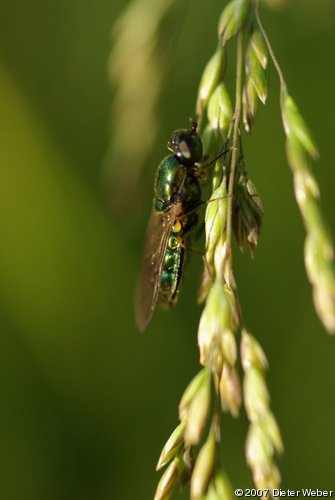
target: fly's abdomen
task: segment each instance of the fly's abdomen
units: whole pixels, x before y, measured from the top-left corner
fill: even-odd
[[[162,305],[171,306],[176,300],[183,269],[184,257],[184,252],[185,252],[182,241],[176,237],[176,234],[173,230],[170,235],[168,244],[164,259],[162,272],[160,282],[159,301]]]

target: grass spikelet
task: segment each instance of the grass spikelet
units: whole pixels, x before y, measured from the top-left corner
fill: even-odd
[[[191,500],[200,500],[202,496],[206,491],[208,487],[210,480],[214,470],[216,452],[216,448],[215,435],[213,430],[211,430],[207,439],[205,443],[202,447],[199,453],[194,469],[191,479],[190,490],[191,496],[190,494]]]
[[[218,29],[219,38],[223,45],[236,34],[241,28],[245,22],[247,17],[250,5],[249,0],[232,0],[224,9],[219,20]]]
[[[179,468],[179,459],[175,458],[170,464],[165,471],[160,480],[157,487],[155,495],[154,500],[167,500],[172,492],[176,484],[178,478]]]
[[[230,98],[225,86],[223,83],[218,84],[209,101],[207,111],[208,120],[210,124],[214,130],[222,131],[226,135],[230,125],[232,117],[232,108]]]
[[[244,371],[243,389],[245,406],[247,415],[250,422],[246,443],[246,454],[247,462],[252,472],[254,481],[256,488],[265,489],[279,488],[280,483],[280,477],[275,460],[275,454],[283,452],[283,446],[278,425],[270,409],[270,402],[269,393],[265,381],[265,370],[267,366],[267,360],[261,347],[254,337],[243,329],[241,341],[241,360]]]
[[[156,470],[160,470],[164,466],[177,454],[183,443],[184,439],[185,421],[182,421],[174,431],[166,443],[162,451],[157,465]]]
[[[203,498],[206,500],[234,500],[235,496],[231,485],[224,474],[218,474],[215,479],[211,481],[210,485],[206,494]]]
[[[208,376],[208,370],[204,367],[192,380],[189,384],[184,392],[179,405],[179,416],[181,421],[186,416],[190,405],[192,401],[198,392],[205,383],[206,385],[206,379]]]
[[[206,261],[212,272],[213,270],[215,251],[220,239],[223,240],[226,224],[227,202],[226,195],[227,197],[226,178],[223,178],[223,180],[218,188],[213,193],[206,209],[205,221],[206,231]]]
[[[257,108],[257,96],[264,105],[267,98],[268,89],[267,78],[267,70],[268,60],[267,49],[263,37],[259,31],[254,31],[250,38],[246,54],[246,79],[243,91],[243,121],[246,132],[251,134]]]
[[[258,193],[252,181],[245,176],[245,174],[241,174],[237,185],[236,194],[236,198],[234,206],[233,222],[235,234],[238,243],[241,250],[247,248],[252,257],[253,255],[259,239],[263,215],[263,206]]]
[[[288,139],[297,139],[306,152],[313,158],[318,159],[319,155],[318,149],[304,120],[294,100],[288,93],[286,88],[281,89],[281,105],[282,117],[285,133]]]
[[[251,79],[247,77],[243,90],[243,121],[245,129],[248,134],[251,134],[256,114],[257,108],[257,93],[255,89],[254,85]]]
[[[197,100],[196,105],[196,111],[199,121],[201,121],[203,113],[206,108],[208,102],[214,90],[223,77],[224,63],[225,59],[224,58],[225,52],[223,47],[219,45],[216,51],[210,59],[207,64],[204,70],[200,83],[199,87]]]
[[[252,35],[250,39],[250,46],[255,54],[257,58],[257,59],[265,71],[266,67],[267,69],[268,61],[268,54],[266,45],[264,39],[262,35],[259,31],[255,30]]]
[[[202,386],[194,397],[190,405],[187,413],[184,439],[186,447],[198,444],[200,440],[203,430],[206,425],[210,407],[211,397],[210,379],[207,377]]]
[[[200,363],[206,365],[210,359],[213,343],[218,344],[220,335],[231,328],[232,319],[229,301],[227,297],[222,279],[216,279],[210,291],[200,320],[198,334],[198,342],[200,353]]]
[[[252,83],[259,98],[264,105],[266,101],[268,89],[267,88],[267,77],[264,66],[263,65],[264,61],[264,57],[259,57],[259,52],[255,50],[253,43],[253,34],[251,39],[247,50],[246,61],[246,72]],[[267,64],[267,60],[265,58],[265,64]]]

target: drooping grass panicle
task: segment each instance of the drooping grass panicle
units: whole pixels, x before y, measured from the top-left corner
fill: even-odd
[[[314,140],[295,102],[287,90],[287,84],[284,79],[283,74],[261,21],[259,13],[259,0],[257,0],[255,11],[258,24],[268,48],[269,53],[276,69],[280,80],[280,99],[282,119],[286,140],[286,148],[287,158],[293,174],[295,196],[303,219],[306,231],[306,237],[304,250],[307,275],[312,286],[313,298],[316,311],[327,332],[335,334],[335,284],[334,251],[333,244],[322,215],[319,203],[320,194],[318,185],[311,169],[311,159],[318,159],[319,152]]]
[[[310,159],[318,158],[318,150],[295,103],[289,94],[282,72],[260,20],[257,0],[231,0],[224,9],[218,22],[218,47],[206,65],[201,78],[196,105],[196,111],[200,125],[206,159],[216,159],[212,172],[212,193],[207,204],[205,216],[206,248],[203,276],[199,292],[199,302],[204,303],[198,329],[198,343],[202,368],[186,388],[179,405],[179,423],[163,449],[156,469],[166,467],[157,489],[155,500],[168,498],[176,483],[184,484],[190,480],[190,500],[232,500],[234,496],[220,454],[222,414],[228,413],[236,419],[239,415],[240,406],[244,405],[249,424],[245,447],[245,455],[256,489],[271,489],[280,487],[281,477],[277,461],[284,449],[278,424],[270,406],[270,395],[265,378],[268,362],[262,347],[246,327],[234,277],[232,240],[234,233],[240,249],[246,248],[253,257],[259,240],[263,211],[262,201],[247,169],[242,146],[242,124],[249,135],[254,125],[258,102],[266,103],[268,93],[267,74],[269,57],[273,61],[279,75],[281,86],[281,108],[286,140],[287,157],[293,173],[296,198],[303,217],[306,230],[305,260],[308,277],[312,284],[315,307],[328,331],[335,330],[334,310],[335,276],[333,269],[333,249],[329,235],[319,209],[319,188],[311,172]],[[224,80],[229,42],[235,36],[237,40],[236,55],[236,82],[234,107]]]

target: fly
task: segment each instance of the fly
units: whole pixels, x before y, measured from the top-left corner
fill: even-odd
[[[190,129],[182,129],[174,131],[167,145],[171,153],[162,160],[157,169],[155,180],[153,206],[148,225],[141,270],[136,294],[135,307],[136,323],[141,331],[145,330],[153,315],[157,302],[166,307],[173,305],[177,299],[185,261],[185,237],[195,226],[199,218],[195,211],[201,204],[201,189],[198,177],[201,162],[203,155],[203,148],[200,136],[197,132],[197,123],[193,121]]]

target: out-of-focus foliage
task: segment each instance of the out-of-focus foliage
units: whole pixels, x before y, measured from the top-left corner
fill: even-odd
[[[104,163],[103,172],[103,180],[111,208],[121,210],[128,214],[143,199],[140,195],[141,177],[150,157],[151,150],[159,129],[159,122],[157,101],[168,69],[166,47],[172,45],[168,42],[170,37],[162,28],[169,14],[180,12],[174,0],[132,0],[124,9],[113,25],[112,30],[112,47],[108,60],[108,75],[115,92],[110,121],[110,143]],[[133,202],[124,203],[124,198],[128,194]]]
[[[161,445],[177,418],[175,411],[183,389],[197,370],[196,330],[200,311],[195,299],[202,259],[192,258],[178,306],[171,312],[158,312],[145,335],[137,333],[133,319],[133,294],[151,197],[151,177],[160,158],[166,154],[165,142],[172,129],[188,125],[188,115],[193,114],[197,89],[204,65],[212,53],[222,1],[194,1],[165,27],[174,44],[158,110],[161,130],[141,185],[145,202],[136,208],[136,214],[108,216],[99,184],[103,159],[108,147],[107,125],[112,96],[108,87],[106,63],[110,48],[110,28],[126,2],[103,0],[95,4],[78,0],[53,2],[2,0],[0,7],[0,355],[0,496],[7,500],[91,500],[152,498],[158,477],[153,470]],[[298,489],[305,487],[329,489],[333,486],[333,464],[335,460],[335,383],[333,375],[334,340],[325,334],[316,317],[304,271],[302,251],[303,232],[291,189],[291,176],[286,164],[278,104],[278,89],[275,74],[271,71],[268,105],[259,109],[252,138],[245,141],[248,167],[264,202],[265,217],[255,262],[244,255],[236,259],[237,278],[245,317],[266,351],[270,366],[268,381],[272,396],[272,404],[282,430],[286,451],[281,463],[283,488]],[[334,200],[333,133],[335,70],[332,63],[335,38],[335,7],[332,0],[294,0],[278,11],[263,11],[264,20],[292,91],[317,139],[322,156],[314,171],[321,187],[322,204],[334,234],[335,222]],[[247,428],[227,417],[223,426],[224,461],[236,488],[251,485],[242,453]],[[124,197],[126,208],[132,201]]]

